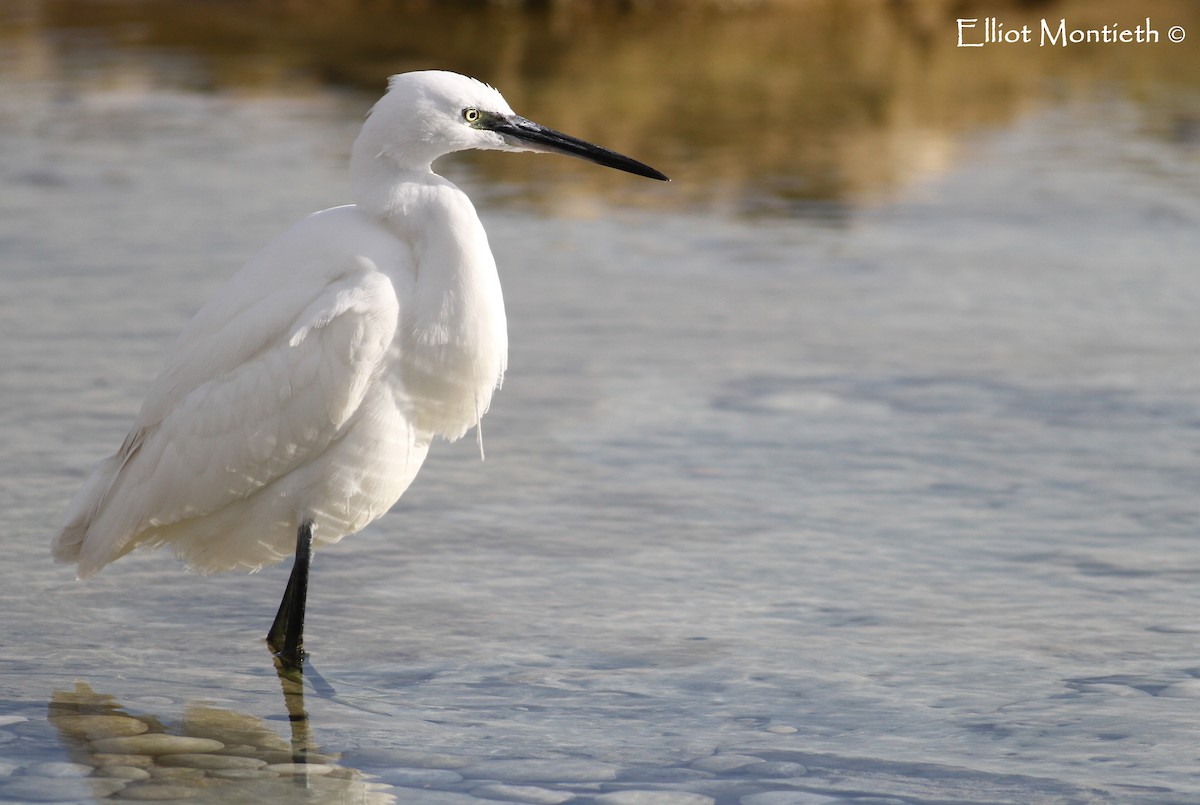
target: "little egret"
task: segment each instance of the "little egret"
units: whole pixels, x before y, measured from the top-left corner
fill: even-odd
[[[358,531],[390,510],[414,479],[435,436],[456,440],[478,424],[505,372],[507,353],[506,319],[497,269],[482,225],[467,195],[431,169],[435,158],[467,149],[563,153],[649,178],[668,178],[645,164],[516,116],[498,91],[471,78],[437,70],[395,75],[354,142],[350,163],[353,203],[312,214],[272,241],[203,306],[179,336],[120,450],[100,464],[71,502],[52,549],[56,560],[77,563],[81,579],[139,547],[168,546],[195,571],[256,570],[295,554],[294,567],[266,642],[287,669],[299,669],[303,661],[303,624],[311,551]]]

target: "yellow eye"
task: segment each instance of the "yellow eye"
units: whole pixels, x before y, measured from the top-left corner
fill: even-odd
[[[478,122],[481,118],[481,112],[475,108],[465,108],[462,113],[464,120],[468,123],[473,124]]]

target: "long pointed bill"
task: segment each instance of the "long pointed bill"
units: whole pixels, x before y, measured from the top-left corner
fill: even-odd
[[[515,115],[509,116],[498,116],[486,121],[485,127],[505,137],[513,146],[532,151],[566,154],[604,166],[658,180],[669,181],[668,177],[650,166],[615,152],[570,136]]]

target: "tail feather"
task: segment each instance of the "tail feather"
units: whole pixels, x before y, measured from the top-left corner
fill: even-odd
[[[86,537],[87,528],[86,524],[64,526],[55,537],[52,544],[52,553],[55,561],[62,563],[71,563],[78,562],[83,541]]]
[[[118,454],[106,459],[98,466],[69,504],[63,525],[53,540],[51,550],[55,560],[62,563],[79,563],[92,522],[102,506],[123,463],[123,457]],[[78,572],[78,578],[86,578],[100,569],[102,564],[86,567],[81,565]]]

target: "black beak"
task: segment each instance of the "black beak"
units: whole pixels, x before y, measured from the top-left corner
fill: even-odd
[[[641,176],[669,182],[668,176],[645,164],[615,152],[570,136],[515,115],[509,116],[496,115],[484,120],[482,127],[500,133],[513,145],[527,150],[570,155],[604,166],[624,171]]]

